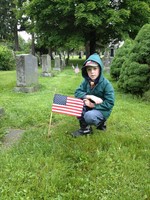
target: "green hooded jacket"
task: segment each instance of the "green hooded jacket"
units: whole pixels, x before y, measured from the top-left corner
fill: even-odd
[[[82,75],[84,79],[80,86],[76,89],[75,93],[75,97],[79,98],[84,99],[86,95],[93,95],[99,97],[103,100],[103,103],[99,104],[95,104],[94,110],[95,109],[100,110],[106,120],[110,116],[114,103],[114,90],[111,83],[103,76],[103,64],[98,54],[97,53],[93,53],[84,63],[82,69]],[[92,61],[97,62],[100,68],[100,74],[98,78],[97,83],[93,89],[91,89],[88,76],[85,65],[87,61]]]

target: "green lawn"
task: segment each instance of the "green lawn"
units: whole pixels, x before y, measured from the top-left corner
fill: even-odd
[[[5,150],[0,146],[0,199],[3,200],[150,200],[150,117],[149,113],[150,109],[150,105],[143,101],[130,95],[121,93],[117,90],[116,83],[112,82],[115,88],[116,98],[115,106],[111,115],[107,123],[107,132],[98,131],[94,127],[94,134],[87,137],[80,137],[75,139],[70,136],[70,133],[78,128],[78,123],[75,117],[71,117],[54,113],[53,114],[51,129],[51,137],[48,139],[48,130],[51,111],[52,100],[55,92],[66,95],[73,95],[76,88],[80,83],[82,79],[80,74],[75,74],[70,65],[61,72],[55,73],[55,76],[51,78],[39,76],[39,82],[40,88],[38,92],[28,94],[20,93],[16,93],[12,90],[16,85],[16,71],[4,72],[0,72],[0,107],[5,108],[5,116],[0,119],[0,135],[2,143],[2,136],[6,133],[9,128],[20,129],[25,130],[22,140],[11,149]],[[110,78],[108,74],[105,75]]]

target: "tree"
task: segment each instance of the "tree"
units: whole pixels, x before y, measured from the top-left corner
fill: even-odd
[[[70,38],[77,36],[83,39],[86,47],[91,51],[87,52],[87,56],[92,53],[96,50],[98,43],[101,46],[105,45],[112,39],[116,38],[121,39],[127,35],[131,36],[134,38],[140,27],[149,21],[150,14],[150,10],[149,6],[150,0],[142,1],[136,0],[132,1],[128,0],[124,1],[118,0],[106,0],[98,1],[100,0],[91,1],[87,0],[83,1],[79,0],[69,0],[65,1],[61,0],[33,0],[26,3],[27,14],[35,23],[35,30],[37,37],[41,38],[41,41],[43,41],[43,45],[51,46],[51,47],[64,45]]]
[[[15,43],[15,51],[18,51],[20,49],[19,44],[18,31],[22,31],[26,30],[25,24],[28,19],[28,18],[24,16],[25,11],[24,13],[23,5],[26,0],[13,0],[11,6],[12,13],[13,17],[13,23],[12,32],[14,33],[13,36]]]
[[[19,50],[18,33],[18,31],[25,30],[24,24],[25,18],[22,17],[24,12],[22,8],[23,2],[27,0],[1,0],[0,3],[0,40],[3,41],[9,41],[13,43],[13,49],[15,50]],[[18,30],[18,25],[20,25],[20,27]]]
[[[10,8],[11,6],[11,4],[10,0],[1,0],[0,3],[0,38],[1,42],[3,40],[10,40],[12,36],[12,24],[13,18],[12,13]]]
[[[119,88],[123,89],[125,92],[129,92],[133,94],[141,95],[142,96],[145,92],[149,90],[150,86],[150,56],[149,58],[150,52],[150,24],[145,24],[141,29],[135,38],[133,46],[129,56],[125,61],[121,69],[121,72],[118,83]]]

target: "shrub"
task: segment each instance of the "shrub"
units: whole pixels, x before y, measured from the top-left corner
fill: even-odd
[[[141,95],[142,96],[145,92],[149,90],[150,86],[150,57],[149,59],[150,51],[150,24],[145,24],[139,32],[134,41],[134,43],[130,53],[130,55],[125,61],[122,66],[120,75],[118,83],[119,88],[123,89],[124,91],[129,92],[133,94]]]
[[[5,46],[0,46],[0,70],[5,70],[3,71],[11,70],[15,68],[15,56],[13,55],[13,51],[9,49]]]
[[[146,91],[143,95],[143,98],[141,98],[145,101],[146,101],[150,102],[150,90]]]
[[[122,47],[121,47],[117,50],[114,58],[111,65],[110,70],[110,74],[113,79],[118,80],[119,78],[121,69],[124,62],[127,56],[128,58],[129,54],[131,48],[133,44],[133,41],[129,40],[126,40]]]

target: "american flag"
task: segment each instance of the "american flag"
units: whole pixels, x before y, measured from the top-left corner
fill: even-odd
[[[76,74],[80,72],[78,65],[77,65],[75,69],[74,70]]]
[[[68,115],[80,117],[82,113],[83,105],[84,105],[83,100],[77,98],[65,96],[60,94],[55,94],[53,101],[52,108],[52,112],[55,112]]]

